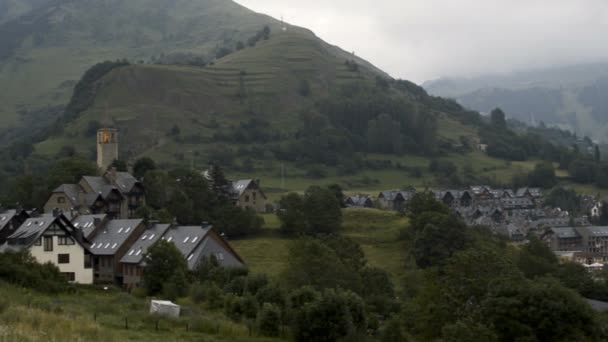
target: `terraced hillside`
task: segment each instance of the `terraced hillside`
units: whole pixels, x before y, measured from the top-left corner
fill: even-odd
[[[274,127],[286,132],[296,128],[299,112],[313,104],[314,99],[323,98],[332,89],[355,80],[372,81],[377,73],[363,66],[357,71],[350,70],[344,58],[335,53],[334,49],[307,32],[286,30],[275,34],[272,39],[260,42],[255,48],[245,49],[221,59],[213,65],[202,67],[135,65],[116,69],[100,81],[101,88],[93,105],[77,120],[68,124],[65,129],[66,134],[53,138],[40,144],[36,150],[42,154],[55,154],[62,145],[74,145],[87,154],[94,146],[94,141],[83,134],[89,122],[93,120],[101,121],[111,118],[121,128],[123,151],[132,156],[146,153],[149,149],[172,153],[179,144],[181,149],[196,148],[209,143],[213,133],[222,128],[245,121],[253,117],[271,122]],[[178,125],[183,141],[178,143],[167,137],[168,132],[174,125]],[[309,83],[311,96],[302,96],[299,90],[303,82]],[[188,146],[188,141],[199,146]]]
[[[28,134],[30,130],[45,126],[59,115],[63,105],[67,104],[75,84],[85,70],[94,64],[105,60],[128,59],[132,61],[152,61],[188,63],[211,60],[222,50],[235,50],[239,41],[248,46],[248,40],[265,26],[269,27],[272,33],[279,32],[284,25],[291,31],[309,32],[304,29],[282,24],[273,18],[251,11],[230,0],[84,0],[80,1],[64,0],[0,0],[0,90],[0,144],[10,139]]]

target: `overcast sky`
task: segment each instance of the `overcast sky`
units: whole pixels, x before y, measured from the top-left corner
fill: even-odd
[[[608,0],[351,0],[235,0],[243,5],[252,9],[278,18],[282,16],[291,24],[307,27],[325,40],[370,61],[393,76],[411,80],[419,83],[443,76],[473,76],[480,73],[501,72],[592,61],[608,61]]]

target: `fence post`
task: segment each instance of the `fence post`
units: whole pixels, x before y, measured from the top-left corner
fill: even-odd
[[[129,318],[125,317],[125,329],[128,330],[129,328],[128,323],[128,319]]]
[[[98,313],[94,312],[94,320],[96,323],[97,319],[97,314]]]
[[[156,321],[155,330],[158,331],[159,327],[159,321],[158,320]]]
[[[186,322],[186,331],[189,332],[189,322]]]

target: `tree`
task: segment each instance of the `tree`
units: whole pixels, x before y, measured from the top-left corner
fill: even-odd
[[[572,214],[576,214],[581,212],[582,206],[582,201],[581,196],[578,195],[575,190],[571,189],[567,189],[560,186],[555,188],[548,192],[545,198],[545,204],[555,208],[560,208],[569,212]]]
[[[153,159],[152,159],[148,157],[144,157],[135,161],[133,168],[134,177],[138,179],[143,179],[145,175],[148,171],[155,170],[156,168],[156,164]]]
[[[242,41],[238,41],[236,44],[236,51],[239,51],[244,49],[245,47],[245,45]]]
[[[531,237],[528,244],[525,245],[521,250],[518,257],[517,264],[519,268],[526,277],[531,278],[539,277],[554,273],[557,269],[558,263],[558,259],[550,248],[539,239],[536,237]]]
[[[443,266],[447,262],[454,252],[464,249],[467,243],[466,230],[466,226],[460,221],[453,216],[450,221],[439,225],[427,224],[421,232],[416,236],[412,250],[412,254],[417,264],[420,268],[427,268],[437,266]]]
[[[60,160],[49,169],[47,181],[48,180],[49,189],[52,190],[62,184],[73,184],[78,183],[83,176],[94,176],[98,175],[98,170],[96,164],[81,158],[76,157],[72,158]]]
[[[431,212],[447,215],[450,213],[449,208],[442,203],[436,200],[433,194],[429,192],[419,192],[414,195],[410,201],[408,205],[408,215],[410,219],[415,220],[424,213]]]
[[[271,30],[269,26],[265,25],[262,31],[262,36],[264,40],[268,40],[270,37]]]
[[[259,331],[265,336],[278,336],[280,328],[281,317],[279,308],[269,303],[264,303],[261,310],[258,312],[257,319],[257,323]]]
[[[495,108],[491,113],[491,124],[493,128],[503,131],[507,129],[506,117],[504,112],[499,108]]]
[[[213,191],[218,195],[228,197],[229,195],[229,188],[228,190],[229,183],[221,167],[217,164],[213,164],[210,168],[208,173],[209,177],[208,181]]]
[[[181,274],[187,274],[188,270],[186,262],[182,254],[173,243],[164,240],[160,240],[149,248],[145,256],[146,265],[144,270],[143,281],[144,286],[150,295],[154,295],[163,292],[163,285],[169,280],[181,278]]]
[[[303,197],[296,193],[290,193],[287,195],[282,197],[279,202],[279,208],[277,215],[281,223],[280,230],[286,234],[293,234],[305,231],[307,218],[304,212],[304,201]]]
[[[529,186],[545,188],[546,189],[551,188],[557,184],[557,179],[553,165],[549,162],[544,162],[536,164],[535,169],[529,173],[528,178],[528,182]]]
[[[492,326],[500,341],[571,341],[598,340],[599,333],[594,314],[589,305],[583,302],[577,294],[563,287],[555,280],[544,279],[536,281],[509,281],[497,284],[492,290],[487,300],[482,303],[481,318],[485,324]],[[547,322],[560,322],[560,324],[551,324]]]
[[[128,170],[127,164],[126,162],[121,160],[115,159],[109,167],[110,168],[116,168],[116,171],[121,172],[127,172]]]
[[[343,190],[341,186],[337,184],[332,184],[328,186],[328,189],[333,192],[337,200],[341,207],[345,207],[345,196],[343,192]]]
[[[232,238],[245,236],[254,234],[260,231],[264,223],[264,219],[260,217],[251,209],[242,209],[229,203],[226,203],[217,208],[214,213],[215,220],[213,220],[214,228]]]
[[[303,210],[304,214],[307,219],[307,224],[306,231],[309,233],[331,233],[340,230],[342,222],[342,214],[340,204],[336,198],[335,193],[328,189],[313,186],[308,189],[304,196],[304,203]]]

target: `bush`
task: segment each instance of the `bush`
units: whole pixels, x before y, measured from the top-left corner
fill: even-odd
[[[224,304],[224,311],[226,316],[235,321],[240,321],[244,313],[241,296],[239,297],[233,294],[229,294],[225,297]]]
[[[257,316],[257,325],[259,330],[262,335],[269,336],[278,336],[280,329],[280,319],[281,317],[279,308],[271,304],[266,303],[259,312]]]
[[[203,283],[197,283],[192,285],[190,292],[192,299],[195,303],[207,302],[210,308],[219,308],[223,305],[224,293],[216,284],[208,281]]]
[[[5,253],[0,253],[0,279],[16,285],[34,289],[42,292],[53,293],[61,292],[67,290],[68,284],[65,278],[56,266],[49,263],[45,264],[39,264],[31,254],[27,251],[15,253],[11,252]]]
[[[285,307],[285,296],[283,288],[276,284],[268,284],[268,285],[260,289],[255,297],[260,305],[267,303],[273,304],[280,307]]]
[[[1,314],[7,310],[10,306],[10,302],[6,299],[2,298],[0,298],[0,314]]]
[[[255,274],[257,275],[252,275],[246,278],[246,292],[251,293],[249,294],[256,295],[259,291],[259,290],[267,286],[269,282],[268,277],[264,274]]]
[[[142,288],[136,288],[132,290],[131,293],[134,297],[142,299],[147,297],[147,293],[146,289]]]
[[[235,278],[227,284],[224,288],[224,292],[234,294],[240,296],[244,294],[246,286],[247,281],[246,277],[241,276]]]

